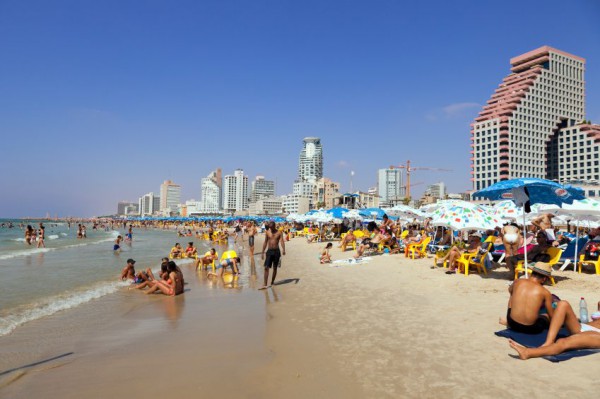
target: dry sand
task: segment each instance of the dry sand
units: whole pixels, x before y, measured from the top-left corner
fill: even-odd
[[[125,292],[37,322],[33,322],[0,339],[0,397],[15,398],[121,398],[163,394],[184,397],[281,398],[331,397],[360,398],[417,397],[539,397],[550,392],[556,397],[582,397],[589,394],[600,369],[599,354],[555,364],[539,358],[525,361],[515,359],[507,341],[492,334],[501,328],[497,318],[505,314],[508,297],[506,269],[495,270],[487,277],[444,274],[441,268],[432,269],[433,259],[409,260],[402,255],[376,256],[368,263],[336,267],[318,264],[317,254],[322,245],[297,238],[290,241],[277,279],[283,283],[263,292],[256,289],[263,277],[257,256],[258,282],[251,274],[252,267],[246,256],[239,288],[231,289],[212,284],[189,266],[183,266],[189,290],[179,298],[146,297],[137,292]],[[557,286],[550,291],[576,305],[580,296],[588,298],[589,307],[600,299],[600,276],[575,273],[571,270],[557,273]],[[352,253],[333,248],[334,259],[350,258]],[[61,355],[65,356],[29,367],[22,366]],[[42,333],[44,340],[35,340]]]

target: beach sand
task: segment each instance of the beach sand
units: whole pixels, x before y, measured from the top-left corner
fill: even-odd
[[[506,269],[494,270],[487,279],[476,275],[446,275],[441,268],[433,268],[433,259],[410,260],[401,255],[375,256],[367,263],[335,267],[318,264],[317,254],[322,245],[295,238],[286,244],[288,250],[277,278],[281,283],[266,291],[257,291],[263,279],[258,255],[254,266],[259,275],[241,278],[240,288],[226,289],[220,284],[212,285],[189,265],[181,265],[188,282],[186,294],[176,298],[148,297],[129,290],[23,326],[7,337],[0,337],[0,397],[15,398],[141,397],[158,393],[183,397],[281,398],[332,397],[359,398],[411,397],[486,397],[541,396],[550,392],[557,397],[581,397],[589,393],[600,368],[599,354],[560,363],[552,363],[543,359],[517,360],[506,339],[496,337],[499,317],[505,315],[508,297]],[[557,286],[549,289],[576,307],[580,296],[586,296],[591,312],[599,298],[600,277],[571,271],[557,272]],[[332,249],[334,259],[350,258],[353,252]],[[242,271],[247,276],[253,269],[246,256]]]

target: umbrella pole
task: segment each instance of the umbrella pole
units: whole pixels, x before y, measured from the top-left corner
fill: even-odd
[[[578,233],[579,221],[579,217],[576,224],[576,242],[575,246],[574,263],[574,271],[575,271],[577,266],[578,248]]]
[[[525,212],[523,212],[523,221],[524,241],[524,255],[525,275],[526,280],[528,277],[528,269],[527,250],[527,234],[526,225]]]

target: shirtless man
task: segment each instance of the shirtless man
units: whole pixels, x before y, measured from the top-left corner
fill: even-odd
[[[215,248],[211,248],[211,249],[208,254],[206,254],[202,257],[197,259],[195,263],[196,269],[197,271],[200,267],[204,268],[211,264],[212,264],[212,262],[217,260],[217,256]]]
[[[556,239],[554,229],[552,223],[552,219],[555,215],[548,213],[537,217],[532,220],[532,224],[537,227],[541,229],[542,231],[546,232],[548,239],[551,243],[557,240]]]
[[[230,267],[231,267],[233,275],[240,275],[238,265],[240,262],[240,257],[236,257],[234,258],[223,259],[221,262],[221,269],[219,273],[219,277],[223,277],[224,272],[225,268]],[[213,273],[208,273],[211,274]]]
[[[600,319],[584,324],[579,323],[570,305],[567,301],[560,301],[551,320],[546,342],[541,346],[537,348],[527,348],[520,345],[513,340],[509,340],[510,347],[517,351],[520,359],[525,360],[531,358],[556,355],[570,350],[579,349],[600,349]],[[560,339],[554,342],[559,331],[564,323],[572,334],[568,337]],[[597,308],[600,312],[600,301]]]
[[[256,233],[257,235],[257,230],[256,226],[254,222],[250,221],[249,223],[248,232],[249,251],[249,255],[251,258],[254,254],[255,238]]]
[[[113,250],[116,254],[117,253],[119,252],[121,248],[120,249],[120,244],[123,238],[120,234],[115,241],[114,243]]]
[[[548,280],[551,275],[552,268],[549,263],[541,262],[537,262],[531,266],[532,273],[530,278],[516,280],[509,288],[510,297],[509,299],[506,320],[501,319],[501,324],[505,324],[511,329],[518,332],[529,334],[537,334],[549,328],[551,320],[560,307],[561,309],[565,306],[558,303],[556,311],[552,305],[552,294],[542,285]],[[540,308],[545,307],[547,314],[540,314]]]
[[[277,272],[277,268],[280,267],[280,259],[282,255],[285,255],[285,244],[282,232],[278,231],[274,221],[269,221],[261,255],[261,259],[265,260],[265,249],[268,248],[264,265],[264,285],[261,289],[269,288],[274,284]],[[268,285],[269,270],[272,266],[273,272],[271,283],[271,285]],[[281,245],[281,252],[279,246],[279,245]]]

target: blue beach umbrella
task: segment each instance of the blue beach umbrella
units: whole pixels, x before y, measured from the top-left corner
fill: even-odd
[[[537,204],[553,204],[562,207],[563,204],[571,204],[576,200],[580,200],[585,199],[584,190],[570,186],[564,186],[556,182],[538,178],[519,178],[501,181],[474,193],[472,197],[481,197],[493,200],[511,199],[518,206],[524,206],[523,218],[524,238],[526,238],[525,221],[525,213],[530,213],[530,205]],[[527,252],[525,244],[524,249],[525,261],[525,275],[528,276]]]
[[[377,219],[381,219],[385,213],[384,209],[378,208],[367,208],[359,210],[359,214],[364,217],[369,218]]]
[[[345,213],[349,211],[347,208],[341,207],[336,207],[326,210],[326,213],[331,214],[334,218],[338,219],[342,219],[343,218]]]

